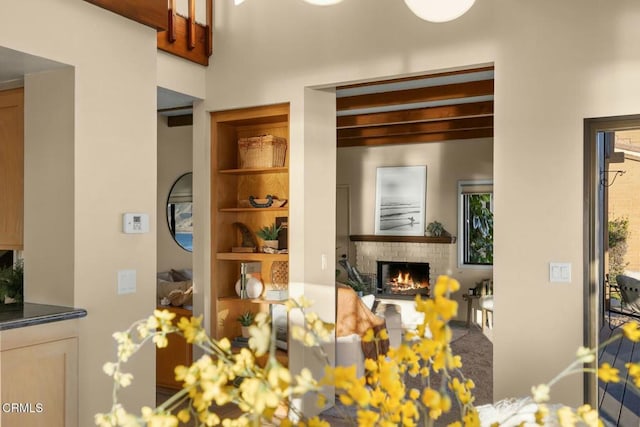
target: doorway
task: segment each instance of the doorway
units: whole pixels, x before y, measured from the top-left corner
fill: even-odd
[[[620,275],[640,275],[640,195],[640,164],[640,116],[585,119],[585,218],[584,222],[585,268],[584,302],[585,346],[594,347],[616,332],[617,328],[632,317],[622,311],[621,295],[616,284],[616,278]],[[585,375],[585,400],[593,406],[598,406],[601,417],[613,425],[638,425],[640,414],[637,403],[638,397],[633,395],[622,383],[614,385],[599,383],[593,375]],[[598,364],[608,363],[626,373],[625,363],[640,357],[640,349],[626,346],[623,341],[600,350]]]

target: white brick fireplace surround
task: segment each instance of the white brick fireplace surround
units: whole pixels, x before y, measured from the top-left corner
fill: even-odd
[[[356,266],[360,272],[374,277],[377,273],[377,261],[422,262],[429,263],[430,271],[430,282],[432,285],[440,274],[451,274],[452,264],[456,259],[456,244],[447,243],[386,242],[382,241],[355,241],[356,253]],[[422,313],[416,312],[413,299],[395,299],[379,297],[378,301],[383,304],[389,304],[400,307],[402,326],[403,331],[414,330],[418,324],[422,322]]]
[[[356,266],[362,273],[374,275],[377,273],[377,261],[421,262],[425,262],[429,263],[430,269],[430,283],[434,283],[438,276],[445,274],[451,274],[452,266],[456,256],[456,244],[429,243],[396,242],[355,241],[356,253]]]

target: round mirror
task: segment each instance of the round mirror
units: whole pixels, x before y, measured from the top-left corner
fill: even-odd
[[[193,246],[192,200],[192,173],[190,172],[182,175],[175,181],[170,190],[167,202],[167,219],[170,233],[178,245],[191,253]]]

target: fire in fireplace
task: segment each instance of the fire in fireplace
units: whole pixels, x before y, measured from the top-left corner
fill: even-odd
[[[413,297],[418,294],[425,296],[429,296],[429,264],[418,262],[405,262],[377,261],[377,294],[392,297],[402,297],[404,296]]]

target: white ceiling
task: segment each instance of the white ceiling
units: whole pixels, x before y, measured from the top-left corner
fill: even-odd
[[[0,46],[0,84],[2,84],[14,81],[19,81],[23,80],[24,75],[54,69],[66,67],[66,64],[61,63],[44,58],[17,51]]]
[[[17,87],[22,86],[25,75],[49,70],[62,68],[69,65],[48,59],[21,52],[0,46],[0,87]],[[157,92],[157,106],[158,110],[167,109],[174,109],[178,107],[189,107],[184,109],[162,112],[163,115],[178,115],[191,113],[191,107],[193,102],[196,98],[166,89],[158,87]]]

